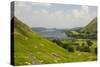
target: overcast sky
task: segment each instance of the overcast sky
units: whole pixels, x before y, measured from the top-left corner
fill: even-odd
[[[31,27],[39,27],[54,28],[71,28],[84,26],[88,24],[93,18],[97,16],[97,7],[95,6],[78,5],[62,4],[46,3],[42,3],[26,2],[19,1],[15,2],[15,16],[26,24],[30,26]]]

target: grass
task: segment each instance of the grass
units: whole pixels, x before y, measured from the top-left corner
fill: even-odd
[[[96,32],[97,28],[97,17],[95,18],[86,26],[80,31],[83,32],[92,32],[90,33],[95,32]]]
[[[65,49],[59,46],[55,43],[53,43],[53,42],[46,39],[40,36],[38,33],[32,32],[28,26],[24,24],[16,18],[14,18],[14,20],[16,23],[15,22],[14,39],[14,65],[22,65],[37,64],[44,64],[59,63],[72,62],[87,61],[91,61],[95,59],[96,59],[96,55],[91,53],[83,52],[79,52],[77,51],[73,52],[69,52]],[[70,40],[65,40],[61,42],[65,43],[69,43],[70,46],[71,42]],[[75,43],[77,42],[81,44],[82,41],[83,43],[83,40],[79,39],[81,40],[76,40]],[[93,48],[96,47],[96,41],[93,41],[95,45],[92,46]]]
[[[33,57],[37,58],[35,59],[39,61],[41,60],[44,61],[41,63],[52,63],[61,62],[66,62],[67,60],[67,53],[66,55],[67,51],[57,45],[56,44],[49,41],[43,38],[36,36],[38,35],[33,35],[32,33],[29,35],[33,36],[31,38],[27,38],[27,37],[22,35],[22,34],[15,32],[14,37],[14,44],[15,46],[14,47],[15,51],[14,49],[15,53],[15,64],[18,65],[24,64],[22,65],[27,64],[24,62],[27,62],[31,64],[33,64],[31,63],[35,60],[30,60],[29,55],[32,54],[32,58]],[[52,55],[53,53],[58,55],[61,57],[58,57],[59,60],[55,59],[55,57]],[[54,59],[58,61],[54,62],[56,61],[54,61]],[[26,38],[28,39],[25,39]]]
[[[68,52],[64,49],[60,47],[54,43],[51,42],[47,40],[40,37],[40,39],[37,35],[33,35],[33,37],[31,38],[25,39],[26,37],[18,33],[15,33],[15,40],[14,38],[15,42],[15,47],[14,45],[15,53],[15,57],[14,55],[15,59],[15,64],[18,65],[32,64],[36,64],[34,63],[31,62],[35,61],[33,62],[37,61],[38,62],[37,64],[43,64],[58,63],[73,62],[86,61],[90,61],[96,59],[96,55],[91,53],[83,52],[79,52],[77,51],[73,53],[72,52]],[[59,56],[57,57],[53,56],[53,54],[55,54]],[[77,43],[81,43],[81,39],[80,41]],[[32,56],[30,59],[30,55]],[[34,58],[35,58],[37,59],[34,60]],[[33,61],[32,59],[33,58]]]
[[[85,61],[96,60],[97,59],[97,55],[95,53],[91,52],[82,52],[75,50],[76,51],[71,53],[68,55],[73,57],[72,58],[74,59],[70,60],[72,59],[68,59],[72,62],[73,62],[76,61],[74,62],[81,61]],[[74,48],[79,45],[79,46],[83,46],[82,45],[83,42],[87,47],[87,42],[86,44],[87,39],[77,39],[72,42],[71,40],[66,40],[60,41],[67,46],[67,45],[71,45],[75,47]],[[92,46],[90,46],[91,51],[95,51],[94,50],[97,46],[97,40],[91,39],[89,40],[93,43]],[[77,45],[74,44],[78,43],[77,44]],[[72,55],[70,55],[70,54],[71,54]]]

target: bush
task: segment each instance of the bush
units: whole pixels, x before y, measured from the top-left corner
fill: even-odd
[[[87,42],[88,46],[92,46],[93,42],[92,42],[89,40],[87,40]]]
[[[86,46],[85,45],[85,43],[82,43],[82,47]]]
[[[91,51],[88,45],[87,47],[83,42],[82,45],[83,46],[77,46],[76,50],[82,52],[90,52]]]
[[[74,46],[73,46],[70,44],[64,44],[63,48],[67,49],[69,52],[74,52]]]
[[[88,46],[84,46],[82,50],[84,52],[90,52],[90,48]]]
[[[74,48],[73,47],[69,47],[68,50],[70,52],[74,52]]]
[[[72,44],[78,46],[80,44],[78,43],[74,43]]]
[[[63,48],[67,49],[68,48],[68,44],[65,44],[64,43]]]
[[[63,43],[59,40],[53,40],[51,41],[62,47],[63,45]]]
[[[80,47],[79,44],[76,48],[77,51],[80,51]]]

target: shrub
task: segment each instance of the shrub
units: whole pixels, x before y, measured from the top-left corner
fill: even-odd
[[[78,46],[80,44],[78,43],[74,43],[72,44]]]
[[[64,42],[63,44],[60,40],[52,40],[52,42],[56,43],[58,46],[63,47],[64,46]]]
[[[79,44],[76,48],[77,51],[80,51],[80,47]]]
[[[74,46],[70,44],[64,44],[63,48],[67,49],[69,52],[74,52]]]
[[[65,44],[64,43],[63,48],[67,49],[68,48],[68,44]]]
[[[87,40],[87,42],[88,46],[92,46],[93,42],[92,42],[89,40]]]
[[[85,43],[82,43],[82,47],[86,46],[85,45]]]
[[[70,52],[74,52],[74,48],[73,47],[69,47],[68,50]]]
[[[88,45],[87,47],[83,42],[82,46],[77,46],[76,50],[82,52],[90,52],[91,51]]]
[[[60,40],[54,40],[52,41],[58,44],[58,45],[63,43],[60,42]]]
[[[88,46],[84,46],[82,50],[84,52],[90,52],[90,48]]]

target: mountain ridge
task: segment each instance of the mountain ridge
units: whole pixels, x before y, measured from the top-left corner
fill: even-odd
[[[97,18],[96,16],[93,20],[92,19],[88,25],[86,25],[82,30],[81,28],[81,32],[92,32],[90,33],[98,31],[97,30]]]

